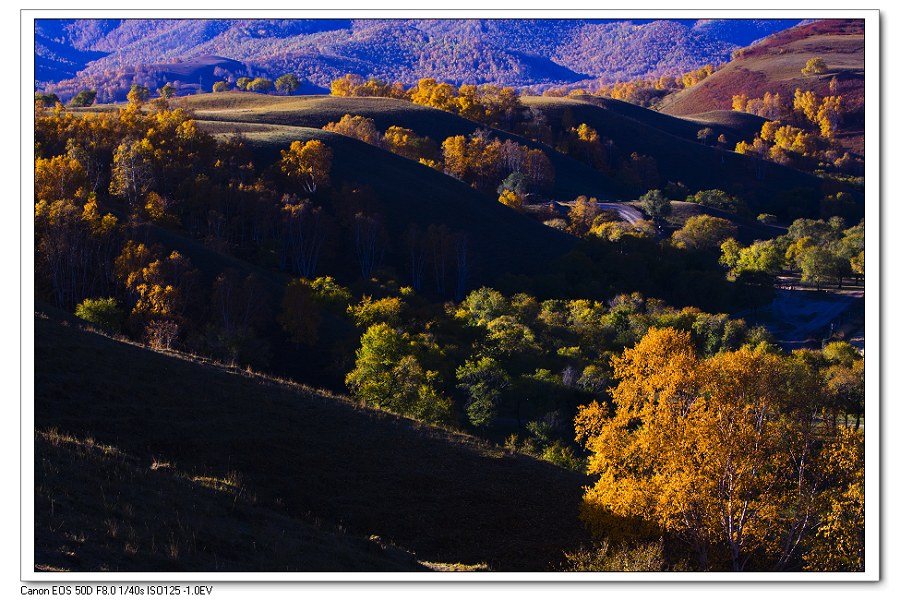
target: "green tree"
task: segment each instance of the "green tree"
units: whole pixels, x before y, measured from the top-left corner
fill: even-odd
[[[355,367],[345,378],[345,382],[355,399],[367,404],[433,423],[452,423],[452,402],[438,391],[440,381],[436,372],[424,370],[415,356],[408,334],[404,334],[384,323],[376,323],[368,328],[361,338],[360,347],[357,351]]]
[[[780,273],[784,265],[784,250],[781,244],[773,240],[759,240],[747,247],[742,247],[732,237],[721,244],[722,254],[720,263],[730,268],[730,276],[735,277],[748,273],[759,273],[774,276]]]
[[[215,93],[227,92],[230,88],[230,84],[226,81],[218,81],[213,84],[212,91]]]
[[[283,93],[287,95],[291,95],[300,88],[300,82],[294,74],[285,74],[275,80],[275,87],[279,93]]]
[[[248,84],[246,90],[259,93],[269,93],[275,88],[274,83],[269,79],[257,77]]]
[[[94,104],[97,93],[95,90],[82,90],[72,98],[69,104],[72,107],[88,107]]]
[[[75,307],[75,315],[79,318],[94,324],[111,333],[116,333],[120,331],[124,318],[124,312],[115,298],[99,298],[95,299],[86,299]]]
[[[244,91],[248,90],[248,86],[253,80],[249,77],[241,77],[236,80],[236,85],[237,89]]]
[[[399,297],[389,297],[376,300],[365,294],[359,304],[348,306],[347,313],[351,316],[358,327],[368,327],[376,323],[385,323],[394,327],[401,326],[401,318],[405,305]]]
[[[511,385],[509,377],[496,359],[489,357],[482,357],[476,360],[468,360],[456,370],[456,375],[459,389],[465,393],[467,398],[465,409],[470,422],[477,427],[487,428],[494,422],[498,415],[502,392]]]
[[[728,194],[728,193],[718,189],[702,190],[691,196],[687,196],[687,201],[714,208],[716,208],[730,212],[740,212],[743,208],[743,203],[737,198]]]
[[[56,94],[50,93],[39,92],[35,92],[35,102],[39,102],[43,107],[53,107],[59,102],[59,98]]]
[[[469,325],[478,326],[486,326],[489,322],[509,313],[510,307],[508,302],[501,292],[486,287],[473,291],[463,300],[456,314],[457,318],[464,319]]]
[[[162,98],[167,100],[175,97],[177,92],[177,88],[170,83],[166,83],[162,88],[158,89],[159,96]]]
[[[648,216],[654,220],[667,217],[671,212],[672,208],[671,201],[659,190],[655,189],[649,191],[640,198],[641,207]]]
[[[799,260],[799,266],[801,270],[801,280],[806,283],[813,283],[819,291],[829,277],[837,277],[841,268],[839,257],[827,247],[816,246],[812,246],[800,255]]]
[[[856,277],[858,282],[859,278],[864,276],[864,251],[861,251],[851,259],[851,267],[853,272]]]
[[[737,227],[727,220],[722,218],[705,215],[697,215],[688,219],[682,228],[673,233],[672,238],[673,244],[678,247],[695,250],[704,250],[719,247],[723,242],[737,233]]]
[[[342,311],[347,307],[352,298],[350,290],[345,287],[340,285],[332,276],[324,276],[322,277],[317,277],[307,283],[316,301],[325,306],[333,309]]]
[[[150,96],[150,90],[148,87],[137,84],[132,84],[131,88],[127,95],[128,102],[133,105],[139,106],[148,100]]]

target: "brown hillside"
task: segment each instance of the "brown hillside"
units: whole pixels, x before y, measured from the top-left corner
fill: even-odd
[[[666,98],[659,108],[662,112],[676,116],[694,115],[716,110],[731,110],[732,96],[744,93],[750,98],[761,97],[766,92],[779,93],[784,97],[792,97],[795,89],[814,90],[819,96],[833,94],[829,89],[832,79],[836,80],[838,94],[843,95],[849,113],[841,139],[845,146],[858,154],[863,155],[862,139],[864,120],[864,55],[865,41],[864,22],[860,20],[824,20],[792,28],[772,36],[755,45],[742,50],[734,60],[698,84]],[[804,76],[801,72],[807,61],[815,57],[822,57],[828,67],[828,73],[816,76]]]
[[[389,560],[358,538],[373,535],[414,554],[418,561],[485,566],[494,570],[542,570],[560,566],[563,551],[587,542],[586,532],[577,516],[586,477],[525,456],[512,454],[474,438],[359,406],[332,394],[125,343],[79,329],[75,323],[62,323],[54,310],[42,307],[35,320],[35,431],[60,433],[72,449],[67,457],[43,443],[52,433],[39,434],[36,449],[55,466],[72,469],[66,483],[52,469],[36,468],[36,562],[57,567],[99,571],[102,564],[125,570],[139,570],[134,557],[120,560],[110,553],[134,551],[147,558],[152,548],[141,543],[136,551],[107,536],[105,518],[126,538],[132,528],[138,537],[150,521],[160,523],[154,558],[143,563],[144,569],[213,571],[218,569],[299,570],[312,564],[319,569],[373,570],[411,568]],[[74,563],[57,552],[59,521],[53,499],[85,526],[67,542],[84,562]],[[194,544],[181,544],[178,560],[163,551],[170,535],[203,521],[204,506],[210,510]],[[238,502],[228,513],[220,499],[196,487],[198,477],[228,491],[238,485],[251,503]],[[237,537],[210,542],[200,534],[212,534],[217,519],[230,525],[221,535]],[[273,526],[288,535],[307,533],[315,539],[273,541]],[[327,555],[278,561],[285,551],[323,552]],[[148,468],[164,463],[190,478],[165,476]],[[127,482],[140,486],[153,496],[136,500]],[[343,541],[324,532],[338,527],[355,538]],[[114,448],[104,459],[91,450],[103,445]],[[88,496],[102,488],[108,507]],[[229,547],[239,554],[227,559],[214,548]],[[260,555],[240,557],[239,549],[255,547]],[[323,528],[309,529],[316,518]]]

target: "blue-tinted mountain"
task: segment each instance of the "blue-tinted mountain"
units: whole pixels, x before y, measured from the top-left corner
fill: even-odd
[[[305,81],[308,91],[325,89],[332,80],[349,72],[412,84],[424,76],[455,83],[485,83],[538,88],[589,81],[612,82],[636,78],[686,72],[708,63],[725,63],[733,51],[749,42],[797,24],[797,20],[618,20],[534,20],[512,19],[474,20],[220,20],[172,19],[150,20],[125,19],[121,20],[38,20],[36,26],[36,87],[52,89],[64,97],[84,87],[97,88],[101,102],[133,82],[155,87],[167,81],[158,65],[194,63],[198,57],[223,57],[240,64],[221,68],[217,76],[226,77],[239,75],[276,77],[292,71]],[[184,72],[182,82],[202,86],[199,73]]]

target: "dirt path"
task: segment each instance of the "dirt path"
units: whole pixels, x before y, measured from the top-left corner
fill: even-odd
[[[619,203],[599,203],[599,207],[604,210],[612,210],[618,213],[621,219],[633,225],[638,221],[645,219],[644,215],[642,213],[632,206]]]
[[[617,213],[620,219],[627,222],[632,225],[640,220],[645,219],[645,216],[637,209],[633,206],[621,203],[611,202],[599,202],[598,207],[602,210],[611,210]],[[575,205],[575,201],[568,201],[564,202],[555,202],[555,206],[562,207],[566,211],[570,210]]]

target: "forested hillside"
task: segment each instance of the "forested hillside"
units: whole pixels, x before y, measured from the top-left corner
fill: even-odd
[[[240,20],[187,20],[111,20],[39,21],[36,28],[36,86],[68,99],[83,88],[97,89],[101,101],[122,100],[133,82],[154,89],[175,80],[210,92],[213,80],[202,66],[223,57],[239,63],[217,64],[215,76],[263,76],[273,79],[285,73],[296,73],[308,91],[326,89],[330,82],[348,72],[411,84],[426,76],[456,83],[490,83],[520,87],[560,85],[586,81],[609,83],[641,77],[679,74],[708,64],[727,62],[732,51],[749,42],[798,23],[790,20],[747,20],[724,27],[713,21],[469,20],[295,20],[284,21]]]

